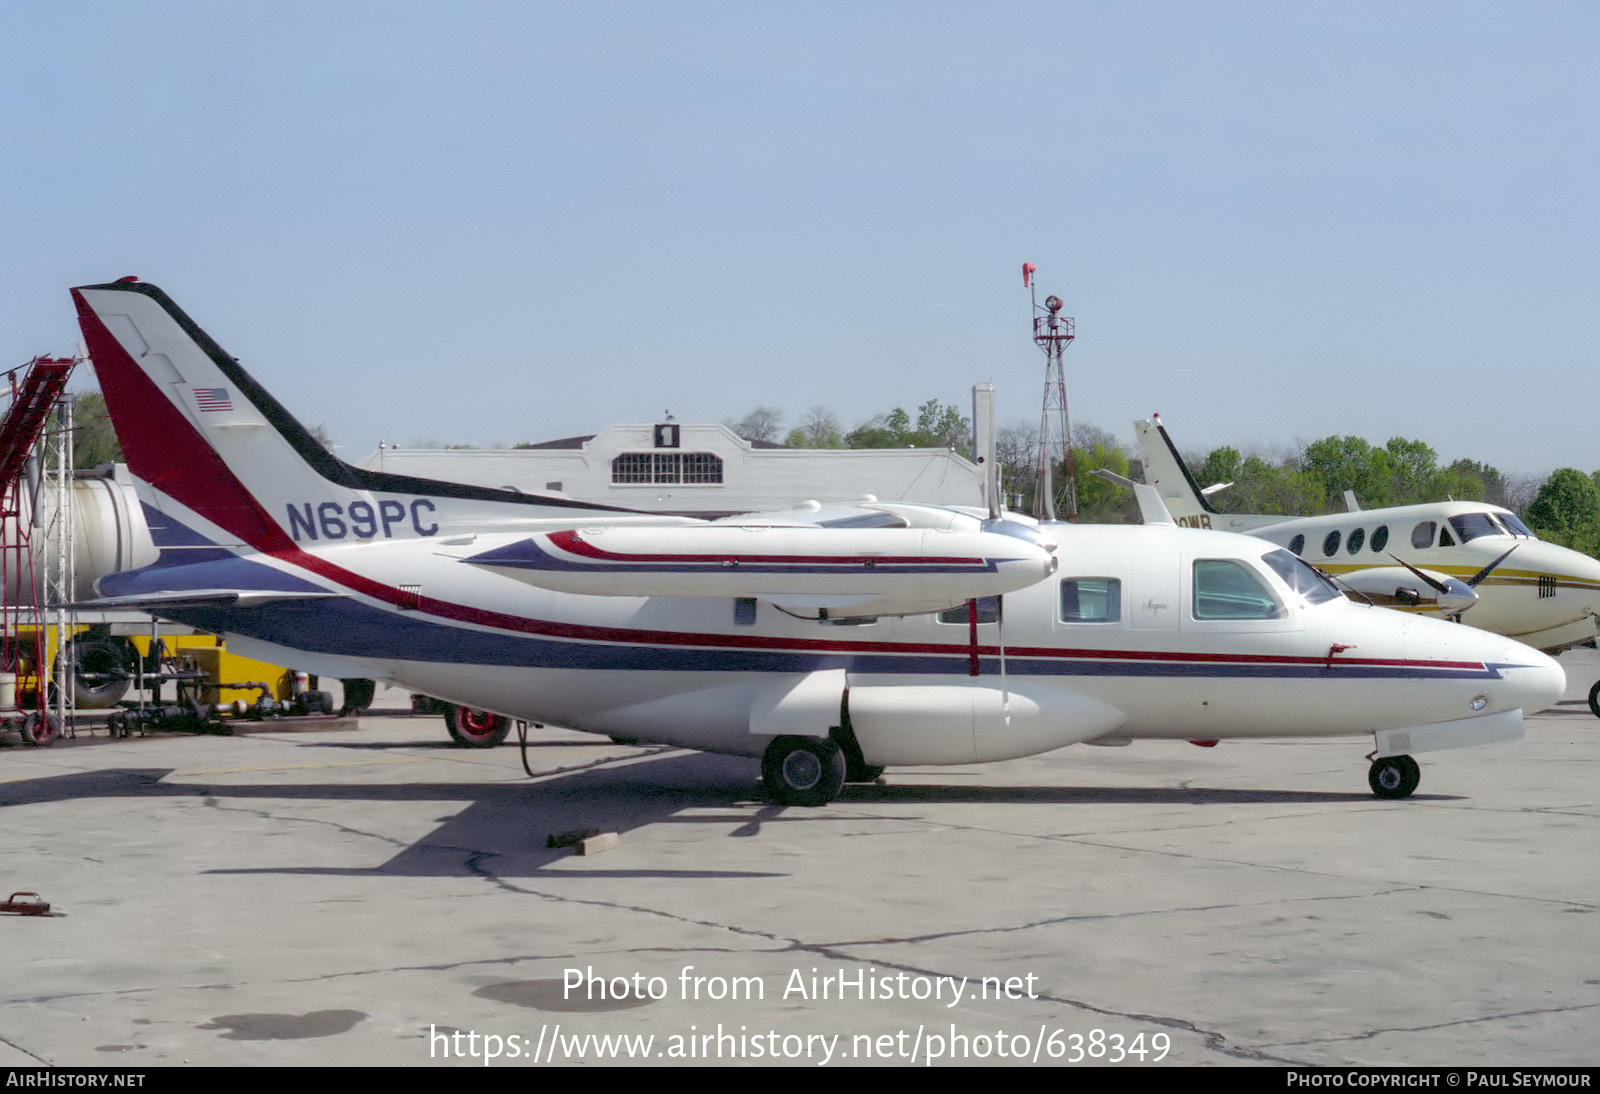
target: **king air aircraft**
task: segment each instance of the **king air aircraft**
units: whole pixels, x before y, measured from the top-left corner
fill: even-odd
[[[100,604],[139,608],[224,635],[242,653],[334,676],[384,679],[488,714],[759,759],[767,791],[781,804],[821,804],[892,765],[966,764],[1025,756],[1079,743],[1351,736],[1375,741],[1369,783],[1381,797],[1409,796],[1420,777],[1411,753],[1518,737],[1524,716],[1560,698],[1565,675],[1551,658],[1493,633],[1356,605],[1290,552],[1251,537],[1175,527],[1150,488],[1139,488],[1154,523],[1134,527],[1043,525],[1011,514],[896,504],[820,507],[707,522],[355,469],[339,461],[159,289],[131,278],[73,290],[82,326],[128,465],[140,481],[159,560],[100,580]]]
[[[1285,547],[1333,576],[1353,597],[1409,612],[1459,619],[1470,608],[1464,621],[1551,653],[1594,639],[1600,611],[1600,563],[1583,553],[1541,540],[1509,510],[1479,502],[1448,502],[1364,510],[1347,491],[1349,512],[1302,518],[1221,513],[1207,500],[1228,484],[1199,488],[1157,416],[1134,423],[1145,476],[1180,525],[1244,532]]]

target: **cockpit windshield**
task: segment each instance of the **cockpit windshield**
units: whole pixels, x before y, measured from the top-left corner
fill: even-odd
[[[1500,536],[1508,534],[1505,528],[1495,521],[1488,512],[1473,512],[1449,517],[1449,524],[1455,529],[1461,542],[1466,543],[1483,536]]]
[[[1534,539],[1538,538],[1534,532],[1512,513],[1508,512],[1496,514],[1510,529],[1515,535],[1524,536]]]
[[[1303,597],[1308,604],[1319,604],[1342,596],[1337,588],[1313,567],[1287,550],[1278,549],[1262,556],[1264,562],[1279,575],[1292,591]]]

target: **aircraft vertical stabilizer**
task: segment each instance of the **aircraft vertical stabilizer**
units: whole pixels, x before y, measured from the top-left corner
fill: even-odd
[[[504,516],[525,518],[587,509],[617,511],[608,507],[356,469],[338,459],[157,287],[126,278],[117,282],[73,289],[80,323],[131,472],[158,491],[256,550],[276,554],[298,543],[377,540],[438,534],[451,501],[500,503]],[[479,519],[496,511],[479,505],[474,512]]]

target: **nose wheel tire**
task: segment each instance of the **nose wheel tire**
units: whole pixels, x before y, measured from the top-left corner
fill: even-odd
[[[767,748],[762,761],[763,782],[769,795],[781,805],[822,806],[837,797],[845,782],[846,760],[839,746],[832,739],[794,736],[776,737]]]
[[[1408,797],[1415,791],[1420,782],[1420,768],[1414,759],[1408,755],[1379,758],[1373,762],[1369,771],[1369,785],[1376,796],[1387,799],[1400,799]]]
[[[1596,681],[1589,691],[1588,696],[1588,704],[1591,711],[1597,718],[1600,718],[1600,681]]]
[[[457,706],[451,708],[445,717],[450,736],[458,744],[465,747],[490,748],[500,745],[506,737],[510,727],[509,719],[490,712]]]

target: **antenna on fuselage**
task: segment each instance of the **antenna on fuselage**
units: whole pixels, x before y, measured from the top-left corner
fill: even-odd
[[[1033,340],[1045,354],[1046,364],[1036,464],[1032,515],[1042,520],[1077,519],[1078,514],[1064,377],[1064,351],[1075,337],[1075,319],[1061,314],[1063,301],[1052,294],[1040,306],[1032,279],[1037,267],[1027,262],[1023,267],[1024,285],[1029,289],[1033,310]],[[1058,461],[1063,473],[1063,485],[1058,491],[1054,484],[1054,472]],[[1057,513],[1058,497],[1061,513]]]

